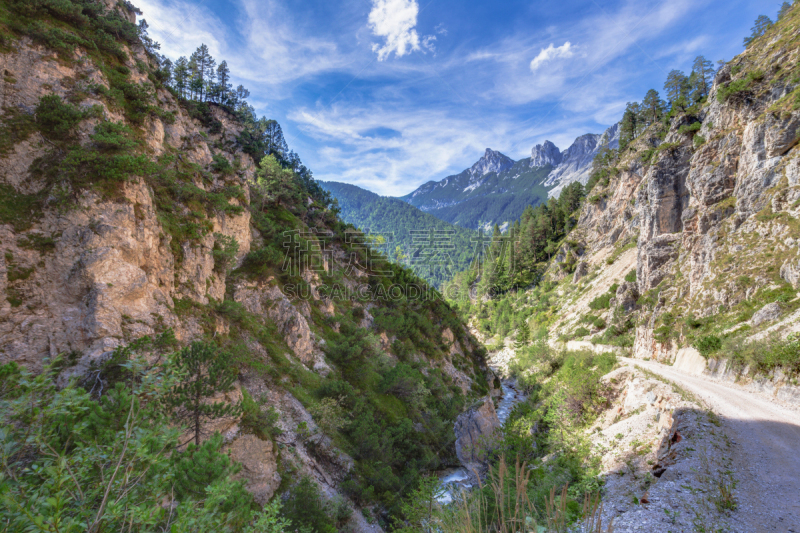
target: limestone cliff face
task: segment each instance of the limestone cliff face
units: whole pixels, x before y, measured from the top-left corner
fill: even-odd
[[[795,13],[718,72],[706,104],[694,112],[673,118],[665,131],[660,123],[652,126],[623,152],[607,183],[598,183],[580,214],[579,224],[569,238],[578,263],[574,282],[593,272],[592,281],[578,289],[598,296],[634,268],[636,272],[635,286],[620,285],[604,318],[628,316],[636,322],[634,356],[673,360],[678,349],[692,342],[684,319],[719,321],[730,325],[729,333],[747,327],[786,335],[799,329],[791,301],[768,301],[772,294],[788,284],[797,289],[800,258],[797,239],[800,191],[800,113],[797,109],[798,78],[795,72],[800,52],[795,41],[785,38],[796,30]],[[774,303],[781,310],[762,325],[747,320],[760,306]],[[575,317],[590,311],[584,296],[565,303],[564,317]],[[560,318],[556,331],[563,335],[575,329],[577,322]],[[567,274],[554,266],[551,275],[561,279]]]

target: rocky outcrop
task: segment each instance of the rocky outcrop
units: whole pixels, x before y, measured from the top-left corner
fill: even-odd
[[[486,461],[488,454],[496,445],[501,426],[491,398],[487,397],[481,404],[475,406],[461,414],[456,421],[454,428],[456,440],[455,444],[457,456],[464,467],[473,474],[482,475],[486,468]]]
[[[611,304],[612,308],[618,307],[622,309],[625,314],[630,313],[636,309],[637,302],[640,296],[637,283],[625,281],[619,285],[616,291],[615,296]]]
[[[243,468],[237,476],[246,481],[246,488],[254,497],[257,503],[264,505],[271,499],[281,482],[281,478],[278,472],[277,457],[270,440],[262,440],[253,435],[243,435],[236,439],[228,449],[229,454],[232,460],[241,464]]]
[[[546,140],[543,144],[539,144],[534,146],[531,151],[530,166],[533,167],[542,167],[550,165],[555,167],[561,163],[562,159],[561,151],[550,141]]]
[[[553,188],[549,193],[551,197],[557,197],[565,186],[578,181],[584,184],[588,181],[594,158],[601,147],[617,148],[619,140],[618,134],[619,124],[609,127],[602,135],[592,134],[586,134],[579,137],[561,155],[561,162],[550,171],[544,185]]]
[[[308,302],[304,301],[300,302],[296,305],[285,296],[280,288],[273,284],[274,280],[270,279],[263,283],[248,281],[244,281],[235,285],[233,289],[233,299],[243,305],[246,310],[255,315],[269,317],[275,324],[293,353],[302,363],[324,375],[330,372],[330,367],[325,363],[323,354],[318,345],[318,341],[314,335],[309,325],[310,309]]]
[[[781,316],[782,312],[781,305],[775,302],[768,304],[755,313],[749,322],[754,326],[758,326],[766,322],[769,322],[775,320]]]

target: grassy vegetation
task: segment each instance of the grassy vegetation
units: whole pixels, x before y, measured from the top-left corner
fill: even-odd
[[[721,104],[732,98],[740,97],[746,93],[751,88],[753,84],[762,81],[764,77],[763,71],[759,70],[753,70],[740,79],[725,83],[718,88],[717,99]]]
[[[559,352],[548,348],[544,332],[540,332],[533,344],[520,350],[511,370],[528,392],[528,398],[513,411],[504,427],[505,437],[500,453],[537,466],[532,472],[525,494],[539,511],[539,518],[544,519],[542,512],[546,507],[546,501],[553,490],[559,492],[568,485],[565,506],[568,519],[576,519],[580,514],[580,505],[585,495],[597,493],[600,489],[600,482],[597,476],[598,458],[592,454],[583,432],[609,404],[608,393],[598,379],[616,365],[616,357],[612,354],[595,355],[589,352]],[[545,465],[539,466],[544,456],[552,457]]]
[[[15,232],[20,232],[29,229],[33,224],[41,215],[41,209],[44,198],[43,194],[28,195],[19,193],[11,186],[4,184],[0,184],[0,223],[11,225]]]
[[[611,265],[615,263],[620,256],[629,250],[633,249],[637,247],[637,238],[632,238],[627,240],[624,242],[618,242],[615,246],[613,251],[610,255],[606,260],[606,264]]]
[[[183,451],[176,450],[183,429],[174,423],[164,400],[183,377],[170,362],[164,363],[164,350],[170,348],[158,339],[140,339],[135,346],[118,350],[112,358],[116,370],[103,376],[106,386],[101,397],[92,386],[96,380],[90,380],[86,388],[74,383],[57,388],[54,381],[63,362],[57,358],[36,377],[13,363],[0,366],[0,442],[0,494],[2,499],[4,524],[9,531],[152,531],[156,530],[241,532],[252,522],[264,519],[242,481],[233,480],[238,469],[221,450],[223,439],[218,433],[198,448],[193,444]],[[163,501],[175,502],[170,511],[156,504]],[[146,356],[163,362],[154,367],[145,361]],[[276,514],[277,506],[266,512]]]
[[[37,129],[34,116],[26,113],[17,108],[4,108],[0,121],[0,156],[6,156],[15,145],[24,141],[30,137]]]
[[[597,379],[614,367],[614,355],[593,355],[589,353],[563,353],[549,350],[541,332],[532,346],[523,350],[514,371],[531,395],[513,411],[504,427],[504,437],[493,452],[492,466],[485,482],[453,505],[440,509],[431,505],[438,491],[438,481],[422,479],[403,506],[404,526],[396,530],[405,533],[417,532],[434,524],[435,530],[455,533],[492,531],[509,533],[524,530],[566,533],[579,518],[599,529],[598,505],[601,482],[598,478],[599,458],[592,454],[583,431],[608,403],[607,392]]]
[[[784,339],[774,336],[761,340],[747,342],[740,337],[731,337],[721,342],[720,353],[724,355],[736,369],[742,370],[748,367],[754,374],[767,375],[777,369],[781,370],[794,378],[800,377],[800,338],[796,334]]]

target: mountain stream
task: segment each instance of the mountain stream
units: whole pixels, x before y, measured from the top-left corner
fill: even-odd
[[[466,468],[460,467],[446,470],[440,473],[441,485],[442,490],[437,499],[441,504],[450,504],[461,491],[470,491],[473,485],[470,480],[470,476]],[[501,425],[504,425],[514,407],[524,399],[524,395],[517,389],[515,380],[511,379],[506,379],[501,382],[503,394],[496,408],[496,412]]]

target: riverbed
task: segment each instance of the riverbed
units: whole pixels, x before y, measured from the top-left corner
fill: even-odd
[[[447,504],[453,501],[455,495],[462,491],[470,491],[473,485],[471,482],[469,472],[463,467],[445,470],[440,475],[442,491],[437,499],[442,504]],[[514,407],[524,399],[524,395],[517,388],[515,380],[511,379],[501,380],[501,387],[503,394],[496,408],[496,412],[501,425],[504,425]]]

